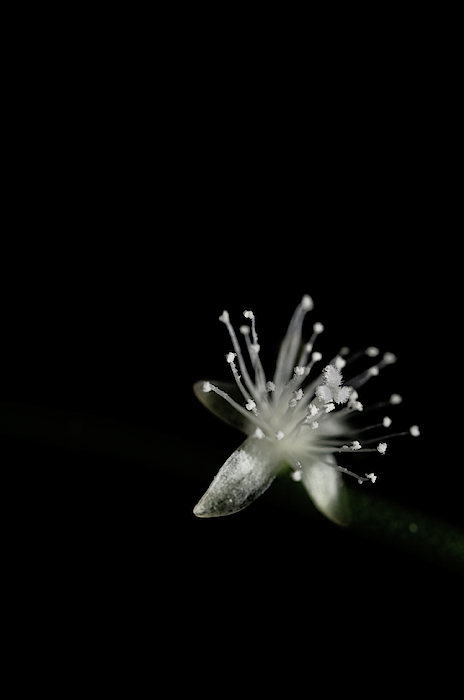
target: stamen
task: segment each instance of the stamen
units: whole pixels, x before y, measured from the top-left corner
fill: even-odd
[[[377,478],[376,474],[370,473],[372,474],[367,474],[363,477],[351,471],[344,467],[338,465],[334,465],[333,463],[318,457],[318,462],[320,462],[343,473],[353,477],[357,479],[360,484],[368,480],[372,481],[373,484]],[[345,448],[349,449],[346,445]]]
[[[250,310],[245,310],[243,313],[244,317],[248,319],[251,319],[252,323],[252,330],[253,344],[257,345],[258,343],[258,337],[256,332],[255,321],[255,317],[252,311]]]
[[[379,368],[383,368],[381,367],[391,364],[393,364],[397,361],[397,357],[393,354],[395,353],[387,352],[383,355],[382,361],[379,364]]]
[[[303,351],[298,362],[299,365],[305,366],[307,363],[309,355],[311,352],[318,334],[317,332],[313,331],[309,341],[304,346]],[[323,356],[319,353],[316,355],[320,355],[319,360]],[[312,358],[315,362],[314,356],[314,352]]]
[[[344,473],[345,474],[355,477],[358,481],[359,485],[366,481],[370,480],[374,484],[377,478],[377,477],[374,473],[366,474],[365,473],[365,477],[362,477],[353,472],[352,472],[347,469],[343,467],[338,467],[338,470]]]
[[[236,335],[232,325],[230,322],[228,313],[225,309],[219,318],[219,320],[225,324],[231,338],[236,355],[238,358],[239,366],[247,388],[250,393],[257,402],[259,399],[259,393],[256,388],[249,375],[246,367]]]
[[[378,365],[374,365],[363,372],[355,376],[354,378],[350,379],[350,385],[355,389],[357,389],[368,381],[371,377],[379,375],[379,370],[381,363]]]
[[[288,403],[288,405],[292,408],[296,407],[297,403],[303,398],[304,393],[302,389],[301,388],[293,392],[294,396]]]
[[[391,400],[391,399],[371,404],[365,407],[361,408],[365,413],[376,411],[380,409],[388,407],[392,405],[401,403],[402,399],[397,395],[392,395],[393,397],[397,396],[399,400]],[[352,400],[353,400],[353,404],[358,403],[354,400],[357,398],[357,393],[355,389],[351,396],[348,405],[349,409]],[[344,414],[346,409],[344,409],[338,414],[341,416]]]
[[[303,473],[302,471],[302,467],[301,463],[297,460],[291,452],[288,452],[288,460],[290,465],[292,469],[291,477],[294,481],[298,482],[302,480]]]
[[[259,426],[260,423],[255,416],[251,414],[242,406],[235,401],[224,391],[217,387],[209,381],[204,381],[202,388],[205,393],[212,391],[223,398],[239,412],[249,420]]]
[[[261,393],[265,390],[265,382],[266,380],[264,371],[259,356],[260,347],[256,330],[255,317],[251,310],[242,312],[245,318],[251,319],[252,323],[251,331],[253,342],[252,344],[249,337],[249,326],[240,327],[248,330],[244,334],[247,347],[252,365],[255,372],[256,385]]]
[[[384,436],[384,439],[390,439],[394,437],[405,436],[409,435],[417,436],[417,434],[415,435],[409,430],[408,431],[404,431],[393,433],[389,433]],[[376,438],[365,441],[364,440],[364,444],[371,444],[377,441]]]
[[[353,451],[352,447],[347,445],[336,445],[322,442],[318,442],[317,445],[312,445],[310,451],[316,453],[337,453],[350,451],[351,452]],[[362,447],[355,451],[359,453],[364,452],[375,452],[378,451],[374,448],[368,448]]]
[[[370,425],[365,427],[358,430],[357,429],[358,434],[366,432],[377,428],[381,428],[383,427],[387,428],[391,425],[392,421],[388,416],[385,416],[382,422]]]
[[[307,408],[307,414],[303,420],[292,430],[292,434],[298,429],[302,426],[308,426],[314,429],[319,427],[319,423],[315,420],[316,416],[320,415],[320,410],[315,404],[310,404]]]
[[[241,378],[239,374],[234,361],[237,354],[230,352],[226,355],[226,360],[231,367],[234,377],[236,383],[240,391],[244,398],[248,401],[252,401],[250,394],[246,390],[241,381]]]
[[[357,389],[369,380],[372,376],[378,376],[380,369],[383,369],[384,367],[397,361],[396,356],[390,352],[386,352],[380,362],[354,377],[354,378],[350,380],[350,385],[356,389]],[[376,357],[379,353],[378,348],[371,346],[363,352],[370,357]],[[391,403],[396,403],[396,398],[393,402]],[[351,362],[353,357],[348,360]],[[398,395],[394,395],[392,396],[398,397]]]

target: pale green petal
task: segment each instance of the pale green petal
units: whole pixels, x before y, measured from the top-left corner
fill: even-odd
[[[340,525],[349,525],[350,519],[348,496],[340,471],[316,460],[302,465],[303,469],[302,482],[309,494],[314,504],[323,514],[336,523]],[[331,454],[324,455],[324,460],[332,462],[336,467],[336,462],[334,458]]]
[[[221,468],[206,492],[194,509],[194,513],[199,517],[212,517],[228,515],[236,512],[248,506],[262,494],[271,484],[278,472],[282,464],[282,457],[275,445],[267,441],[252,437],[248,437],[242,444],[227,460]]]
[[[194,384],[193,389],[196,396],[204,406],[205,406],[215,415],[247,435],[253,434],[256,430],[256,426],[224,399],[213,391],[204,392],[202,388],[205,381],[201,380]],[[244,406],[244,400],[239,391],[235,383],[212,381],[211,383],[227,393],[231,398],[241,405]]]

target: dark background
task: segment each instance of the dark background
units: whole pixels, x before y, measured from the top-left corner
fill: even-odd
[[[147,447],[153,463],[60,447],[1,434],[5,508],[11,512],[7,533],[30,616],[58,604],[64,621],[93,613],[90,629],[119,630],[136,619],[157,630],[167,609],[173,623],[162,629],[166,645],[179,645],[179,637],[214,636],[234,623],[244,628],[289,606],[295,615],[323,591],[346,607],[345,594],[362,607],[371,595],[414,603],[425,581],[437,591],[457,590],[457,576],[434,564],[303,514],[265,496],[244,512],[218,520],[196,520],[191,511],[220,466],[241,441],[241,436],[214,419],[194,398],[191,386],[199,378],[227,378],[230,341],[218,317],[225,307],[238,327],[246,307],[256,313],[263,359],[271,373],[279,340],[301,295],[309,292],[316,305],[309,319],[326,325],[318,348],[329,355],[345,344],[354,349],[372,344],[398,355],[398,362],[366,386],[363,403],[402,394],[396,426],[421,425],[421,439],[400,438],[368,468],[380,475],[373,490],[462,526],[461,477],[451,443],[443,443],[442,426],[450,409],[442,388],[453,355],[446,317],[452,305],[453,288],[440,280],[450,251],[447,201],[453,190],[444,180],[450,147],[419,81],[393,81],[386,70],[378,80],[342,78],[329,90],[313,76],[306,86],[276,71],[271,82],[258,73],[236,83],[231,65],[213,72],[212,61],[151,63],[152,68],[133,70],[114,52],[110,63],[77,61],[28,63],[11,115],[7,232],[3,242],[1,402],[101,416],[154,431]]]

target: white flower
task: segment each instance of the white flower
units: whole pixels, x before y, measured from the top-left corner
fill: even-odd
[[[243,314],[252,324],[240,327],[247,349],[254,376],[253,380],[226,310],[219,318],[227,327],[234,349],[226,355],[235,383],[200,381],[193,385],[197,398],[215,414],[247,435],[241,446],[228,458],[195,508],[194,513],[201,518],[232,514],[248,506],[268,488],[276,477],[290,468],[293,481],[302,483],[317,508],[335,523],[347,524],[349,520],[347,496],[341,473],[356,477],[359,483],[377,480],[376,474],[370,473],[362,477],[336,464],[335,454],[342,452],[385,452],[388,444],[383,441],[375,447],[365,447],[378,440],[352,440],[350,445],[344,444],[343,437],[354,435],[347,422],[351,414],[363,411],[357,389],[387,365],[397,361],[393,353],[385,353],[379,362],[351,379],[348,385],[344,385],[341,370],[360,355],[371,358],[379,356],[379,350],[372,346],[348,359],[349,349],[344,347],[311,381],[309,376],[315,364],[322,360],[321,353],[312,351],[316,337],[325,329],[321,323],[315,323],[310,340],[302,346],[302,329],[304,317],[313,307],[312,299],[306,294],[295,310],[278,355],[273,381],[267,381],[259,355],[260,351],[254,313],[248,310]],[[399,394],[393,394],[390,400],[375,406],[394,405],[401,401]],[[364,429],[390,426],[391,420],[387,415],[382,422]],[[419,436],[419,428],[413,425],[410,431],[393,434]]]

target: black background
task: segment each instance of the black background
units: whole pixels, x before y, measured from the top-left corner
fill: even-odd
[[[421,439],[401,438],[371,467],[380,477],[371,489],[462,526],[461,477],[451,442],[442,442],[449,406],[442,396],[452,341],[445,317],[452,305],[453,289],[441,280],[449,250],[447,205],[450,189],[441,185],[448,148],[444,135],[433,141],[426,96],[404,84],[341,83],[335,101],[319,85],[303,90],[280,77],[279,88],[250,75],[246,85],[232,83],[230,67],[215,74],[185,63],[141,71],[128,70],[116,54],[100,73],[79,62],[36,72],[30,63],[8,144],[13,151],[7,195],[9,213],[2,260],[2,402],[103,416],[153,430],[152,442],[159,445],[159,458],[148,464],[1,435],[5,507],[12,511],[7,532],[31,616],[58,605],[64,621],[89,615],[90,629],[119,630],[133,621],[157,630],[167,609],[172,623],[162,629],[166,645],[178,645],[181,638],[214,637],[222,630],[253,627],[261,617],[310,614],[310,601],[329,594],[338,606],[362,608],[374,597],[413,602],[426,582],[439,591],[458,589],[456,576],[417,557],[355,535],[321,519],[308,518],[264,497],[240,514],[217,520],[196,520],[191,511],[222,463],[238,445],[242,437],[209,415],[193,396],[191,385],[199,378],[227,378],[230,341],[218,317],[225,307],[238,327],[246,307],[255,311],[264,361],[271,372],[279,340],[301,295],[308,292],[316,303],[309,322],[320,321],[326,326],[319,348],[331,356],[344,344],[354,349],[372,344],[398,355],[398,362],[366,386],[366,403],[400,393],[405,400],[397,412],[400,428],[421,425]]]

